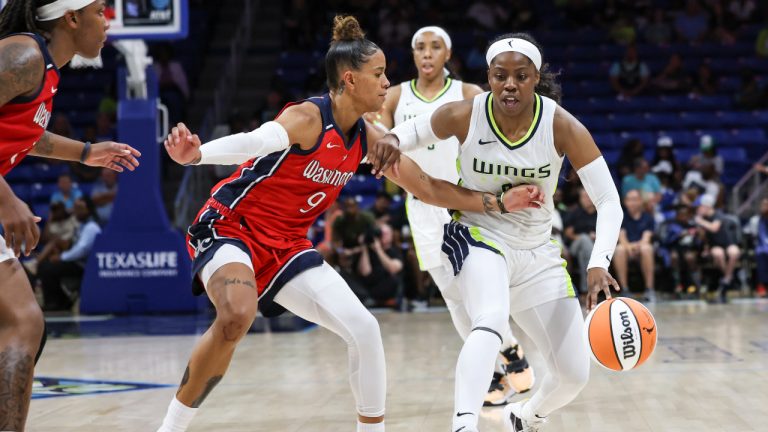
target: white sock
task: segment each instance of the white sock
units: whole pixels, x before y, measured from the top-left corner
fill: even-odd
[[[383,421],[379,423],[362,423],[358,419],[356,432],[385,432],[385,424]]]
[[[455,387],[455,410],[453,420],[453,431],[464,427],[467,432],[476,430],[478,423],[478,416],[483,404],[484,397],[488,390],[488,385],[492,378],[494,363],[497,358],[501,342],[497,335],[486,331],[474,330],[468,336],[460,353],[456,368]]]
[[[160,428],[157,432],[185,432],[195,415],[198,409],[189,407],[183,404],[174,397],[168,408],[167,413]]]

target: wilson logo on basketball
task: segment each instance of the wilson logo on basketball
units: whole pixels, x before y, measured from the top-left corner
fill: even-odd
[[[623,347],[623,355],[624,359],[632,357],[636,355],[635,338],[633,334],[630,320],[627,312],[623,311],[620,314],[622,324],[624,329],[620,337],[622,341]]]

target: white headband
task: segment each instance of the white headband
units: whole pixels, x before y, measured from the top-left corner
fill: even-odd
[[[60,18],[68,11],[77,11],[94,2],[96,0],[57,0],[52,3],[36,8],[36,19],[39,21],[49,21]]]
[[[518,52],[528,57],[534,64],[537,70],[541,70],[542,61],[542,57],[540,52],[536,46],[530,42],[526,40],[518,38],[508,38],[497,41],[490,46],[486,54],[486,59],[488,67],[496,56],[504,52]]]
[[[444,40],[445,44],[448,49],[452,49],[452,44],[451,40],[449,36],[445,30],[439,27],[435,26],[426,26],[428,27],[423,27],[416,31],[412,38],[411,45],[414,50],[416,46],[416,39],[422,34],[427,32],[431,32],[440,37]]]

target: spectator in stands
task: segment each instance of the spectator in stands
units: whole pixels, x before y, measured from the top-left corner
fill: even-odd
[[[104,94],[102,98],[99,103],[98,112],[101,113],[106,114],[113,123],[117,121],[117,99],[115,82],[114,80],[104,87]]]
[[[639,60],[636,47],[632,45],[627,46],[623,60],[614,62],[612,65],[609,73],[612,87],[620,97],[625,98],[636,96],[642,93],[648,85],[650,78],[650,71],[646,63]]]
[[[702,195],[694,221],[706,239],[708,247],[708,253],[712,258],[714,265],[723,273],[718,288],[718,297],[721,302],[725,302],[727,289],[734,283],[733,275],[741,256],[741,250],[738,244],[738,233],[734,230],[740,230],[738,223],[734,226],[731,218],[715,210],[716,197],[709,195]]]
[[[638,138],[631,138],[626,142],[622,148],[621,153],[617,162],[617,169],[618,173],[621,178],[631,173],[633,170],[634,161],[638,158],[644,158],[644,145]]]
[[[380,42],[386,47],[403,46],[412,33],[409,23],[410,23],[405,9],[401,7],[393,8],[387,15],[386,19],[380,20],[378,34]]]
[[[655,208],[661,199],[661,184],[657,176],[650,172],[649,163],[643,158],[636,158],[633,167],[633,172],[622,179],[622,195],[625,196],[628,191],[635,189],[641,191],[642,198],[645,205],[655,213]]]
[[[490,0],[474,0],[466,12],[466,17],[473,21],[481,28],[488,31],[497,31],[500,26],[507,21],[509,13],[507,8],[503,7],[495,2]]]
[[[616,43],[624,46],[634,44],[637,38],[637,32],[630,18],[626,14],[622,14],[615,20],[610,29],[610,35],[612,40]]]
[[[401,274],[403,267],[403,261],[401,249],[393,243],[392,228],[384,222],[364,235],[360,259],[358,263],[358,273],[366,289],[368,297],[374,300],[380,305],[395,306],[394,301],[401,283]]]
[[[521,0],[509,0],[506,6],[508,10],[515,11],[509,15],[506,25],[507,28],[515,29],[515,31],[522,31],[533,30],[538,24],[538,16],[536,10],[529,1]]]
[[[764,89],[762,89],[754,72],[745,68],[741,75],[741,84],[735,96],[735,103],[737,108],[747,110],[752,110],[760,108],[766,105],[766,95]]]
[[[69,119],[66,114],[58,113],[54,116],[52,124],[49,129],[52,133],[69,138],[75,138],[73,130]]]
[[[699,260],[702,243],[696,227],[692,220],[692,211],[690,206],[680,203],[677,207],[674,219],[664,222],[660,228],[660,244],[669,253],[673,279],[675,283],[675,292],[679,294],[684,293],[684,287],[687,287],[687,293],[692,294],[702,287]]]
[[[768,10],[767,8],[765,13],[766,17],[762,27],[758,34],[755,45],[756,54],[760,57],[768,57]]]
[[[578,205],[571,211],[566,214],[564,218],[564,236],[569,245],[569,251],[571,255],[575,260],[580,276],[579,289],[583,292],[587,292],[587,266],[593,249],[596,232],[597,211],[593,203],[586,192],[583,188],[579,188],[579,198]]]
[[[57,184],[58,188],[52,195],[50,201],[51,203],[58,202],[63,203],[67,211],[72,211],[76,200],[82,197],[82,192],[78,187],[73,185],[71,176],[67,173],[63,173],[59,175]]]
[[[756,171],[766,175],[768,175],[768,166],[761,164],[757,163],[753,165],[753,169]]]
[[[76,218],[68,212],[61,201],[51,202],[48,219],[40,238],[39,245],[42,249],[32,258],[22,263],[30,275],[35,276],[39,262],[45,261],[52,254],[68,247],[77,230],[79,224]]]
[[[671,137],[662,134],[657,140],[656,150],[652,164],[651,171],[657,175],[662,174],[668,175],[674,179],[679,175],[682,174],[682,169],[678,160],[676,159],[673,148],[674,143]]]
[[[647,42],[657,45],[666,45],[671,41],[673,36],[672,27],[667,19],[664,9],[660,8],[653,9],[653,17],[648,25],[646,25],[644,32],[644,37]]]
[[[386,223],[386,224],[390,223],[391,218],[391,214],[390,209],[392,202],[392,197],[384,191],[377,193],[376,199],[370,209],[370,211],[373,215],[377,223]]]
[[[40,262],[37,275],[42,285],[44,296],[44,310],[62,310],[70,308],[72,301],[62,288],[62,279],[70,277],[81,277],[84,271],[86,261],[93,246],[96,236],[101,233],[101,229],[96,222],[91,219],[92,212],[84,199],[76,199],[74,207],[74,213],[80,225],[74,239],[74,244],[68,249],[58,254],[53,254],[45,261]]]
[[[157,77],[159,88],[159,95],[162,102],[168,107],[170,124],[174,125],[179,122],[185,119],[186,110],[185,109],[186,103],[190,97],[190,90],[186,73],[182,64],[173,58],[173,51],[171,45],[167,44],[158,44],[153,55],[153,64]]]
[[[283,18],[281,35],[283,36],[283,48],[287,50],[293,50],[297,49],[306,50],[311,50],[315,31],[314,27],[313,12],[309,3],[315,3],[302,0],[281,1],[283,8]]]
[[[652,82],[654,89],[662,95],[669,94],[686,94],[692,89],[692,82],[691,78],[685,70],[681,56],[677,53],[671,55],[667,64],[662,71]]]
[[[697,70],[697,72],[693,80],[693,85],[692,94],[700,96],[707,96],[717,94],[719,89],[719,80],[713,73],[708,63],[702,63]]]
[[[712,136],[707,134],[701,136],[699,141],[700,153],[693,156],[689,162],[692,169],[696,169],[700,171],[707,165],[713,165],[718,176],[721,175],[724,169],[724,162],[721,156],[717,154],[716,142]]]
[[[757,11],[757,3],[753,0],[728,0],[727,14],[740,25],[745,25],[753,22]]]
[[[678,13],[675,22],[675,28],[680,41],[689,43],[700,42],[708,35],[709,29],[709,16],[702,8],[698,0],[688,0],[684,11]]]
[[[100,178],[94,186],[91,192],[91,200],[95,207],[96,219],[103,228],[109,220],[112,212],[113,204],[117,194],[118,188],[117,180],[118,176],[117,172],[102,167]]]
[[[95,132],[96,138],[96,142],[106,141],[110,141],[116,139],[116,133],[115,126],[108,113],[98,113],[96,119],[96,128]]]
[[[346,197],[343,202],[343,213],[333,221],[333,244],[339,254],[349,254],[349,249],[357,248],[360,244],[360,237],[366,233],[373,231],[375,223],[373,215],[366,211],[361,211],[354,197]]]
[[[625,214],[618,242],[612,262],[620,283],[622,287],[628,288],[628,265],[630,261],[639,261],[641,268],[645,286],[645,297],[648,302],[656,302],[656,296],[654,288],[655,257],[652,239],[655,228],[655,223],[652,215],[644,211],[641,192],[635,188],[627,192],[624,198]]]
[[[274,120],[286,104],[286,96],[280,89],[274,88],[269,91],[266,97],[266,105],[261,115],[261,124]]]
[[[754,219],[756,225],[752,233],[754,237],[757,275],[757,280],[756,295],[759,297],[765,297],[768,293],[767,289],[768,285],[768,197],[761,200],[760,211],[759,215],[756,215]]]

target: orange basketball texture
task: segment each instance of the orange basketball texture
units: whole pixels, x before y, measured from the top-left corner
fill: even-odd
[[[585,326],[585,334],[592,358],[602,366],[615,371],[624,371],[638,367],[646,361],[655,349],[657,338],[657,329],[655,321],[651,313],[644,305],[630,298],[615,298],[603,302],[590,312],[586,319]]]

